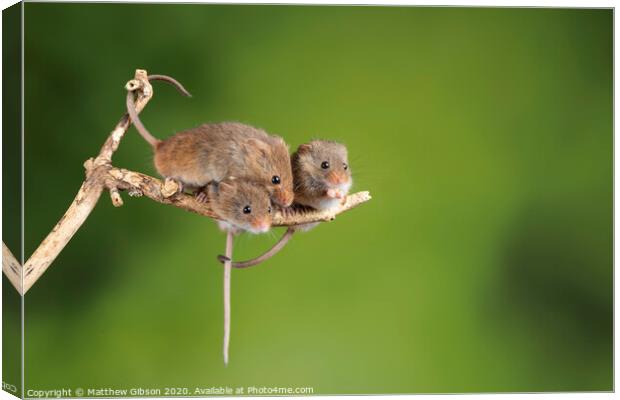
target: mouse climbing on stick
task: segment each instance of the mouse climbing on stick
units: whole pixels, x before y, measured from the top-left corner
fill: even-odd
[[[333,141],[316,140],[299,146],[291,158],[295,193],[295,203],[293,207],[308,207],[318,210],[324,210],[336,208],[344,201],[352,185],[351,170],[348,161],[348,151],[344,145]],[[218,260],[222,263],[231,262],[232,268],[246,268],[254,266],[272,257],[281,250],[298,230],[307,231],[315,227],[319,223],[310,223],[294,226],[290,226],[278,242],[264,254],[253,259],[241,262],[232,262],[229,257],[219,255]]]
[[[227,233],[226,246],[226,252],[228,259],[232,257],[234,235],[246,231],[253,233],[264,233],[270,229],[272,220],[272,208],[268,193],[262,186],[249,181],[229,178],[218,183],[210,183],[207,188],[209,201],[213,209],[222,219],[218,223],[219,227]],[[228,365],[231,324],[231,263],[225,263],[223,296],[224,310],[224,330],[223,351],[224,363]]]
[[[43,276],[74,236],[76,232],[82,228],[101,199],[101,194],[107,191],[114,207],[123,207],[122,192],[167,206],[194,213],[196,217],[218,220],[225,219],[233,229],[228,230],[227,241],[228,259],[232,258],[232,230],[254,229],[256,234],[264,230],[264,225],[259,221],[252,222],[243,211],[237,215],[237,224],[234,223],[235,213],[228,214],[218,206],[222,204],[229,208],[221,196],[225,191],[210,195],[206,202],[199,202],[194,195],[179,193],[178,184],[170,179],[164,182],[142,173],[113,165],[113,156],[119,148],[126,133],[132,124],[144,134],[146,131],[137,116],[153,98],[154,93],[150,81],[162,80],[172,84],[185,95],[189,95],[182,85],[172,78],[160,75],[148,75],[146,70],[136,69],[134,77],[125,84],[128,114],[124,114],[106,137],[97,153],[84,162],[85,177],[77,193],[63,215],[28,259],[21,264],[3,242],[3,272],[21,296],[26,295]],[[332,220],[336,216],[371,200],[370,192],[362,191],[346,197],[343,204],[334,209],[323,211],[300,207],[274,208],[271,213],[271,226],[289,226],[292,233],[300,225]],[[258,185],[265,190],[264,198],[268,197],[267,190],[262,183]],[[252,215],[255,208],[252,203]],[[258,210],[265,209],[259,206]]]
[[[232,231],[235,235],[245,231],[256,234],[265,233],[271,228],[272,216],[272,208],[268,192],[262,186],[250,181],[233,178],[229,178],[217,183],[209,184],[207,190],[209,200],[212,210],[223,219],[218,221],[218,225],[224,232]]]
[[[198,201],[208,203],[219,218],[218,225],[227,233],[226,250],[228,257],[232,257],[233,236],[242,232],[263,233],[271,228],[271,202],[287,207],[293,202],[293,184],[290,158],[287,145],[280,137],[269,135],[263,130],[235,122],[207,124],[178,133],[164,140],[156,139],[142,124],[135,109],[133,95],[127,97],[128,112],[137,130],[153,149],[155,167],[161,175],[176,182],[181,193],[185,188],[194,190]],[[224,360],[227,365],[230,339],[230,313],[231,265],[227,262],[224,273]],[[176,80],[163,79],[174,85],[185,95],[190,95]]]
[[[164,140],[157,139],[144,127],[135,111],[133,100],[128,95],[127,108],[137,130],[153,149],[155,167],[159,174],[178,183],[180,191],[191,189],[195,191],[197,200],[207,202],[207,185],[213,182],[219,182],[229,177],[253,181],[265,187],[274,203],[284,207],[290,206],[293,201],[293,181],[290,158],[287,145],[281,137],[267,134],[264,130],[236,122],[228,122],[205,124],[178,133]],[[169,80],[183,93],[190,95],[178,82]]]
[[[137,130],[153,149],[155,166],[158,172],[166,178],[164,198],[170,198],[173,204],[191,199],[189,210],[216,219],[220,228],[226,232],[226,252],[220,259],[224,264],[224,322],[223,351],[224,363],[228,365],[231,327],[231,282],[232,268],[245,268],[267,260],[281,250],[298,230],[310,230],[321,221],[332,220],[336,215],[370,199],[368,192],[362,192],[347,196],[352,180],[345,146],[335,142],[318,140],[299,146],[292,159],[283,140],[251,126],[235,122],[205,124],[176,134],[162,141],[153,137],[140,121],[136,111],[134,101],[151,92],[149,84],[143,85],[143,93],[129,93],[127,97],[128,113]],[[232,263],[234,235],[245,232],[257,234],[266,232],[273,226],[288,226],[286,233],[268,252],[257,258],[241,263]],[[162,76],[149,76],[148,80],[163,80],[176,86],[179,91],[189,97],[188,92],[174,79]],[[182,193],[184,189],[194,190],[194,196]]]

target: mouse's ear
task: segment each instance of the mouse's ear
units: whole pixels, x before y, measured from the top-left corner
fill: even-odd
[[[269,145],[263,141],[255,138],[251,138],[247,140],[249,151],[254,153],[255,154],[265,156],[269,153]]]
[[[272,135],[272,137],[277,144],[286,147],[288,150],[289,146],[288,145],[282,137],[276,135]]]
[[[219,191],[223,193],[235,193],[236,191],[236,185],[233,184],[228,182],[223,181],[219,183]]]
[[[310,152],[311,149],[311,145],[306,143],[304,144],[302,144],[298,147],[297,152],[300,154],[302,154]]]

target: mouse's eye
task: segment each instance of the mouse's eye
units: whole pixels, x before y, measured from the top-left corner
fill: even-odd
[[[268,207],[268,213],[271,213],[272,212],[272,208],[270,207]]]
[[[274,177],[273,175],[271,182],[272,180],[272,183],[276,185],[280,184],[281,181],[279,176],[275,175]]]
[[[324,161],[323,163],[322,161],[321,168],[326,169],[327,169],[331,166],[330,165],[328,161]]]
[[[246,214],[250,214],[252,210],[250,206],[245,206],[243,209],[243,213]]]
[[[343,167],[345,171],[346,170],[348,169],[348,164],[347,163],[343,163]]]

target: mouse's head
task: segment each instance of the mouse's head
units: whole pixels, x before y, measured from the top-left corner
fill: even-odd
[[[210,203],[213,210],[216,213],[228,223],[236,228],[251,232],[256,234],[266,232],[270,229],[272,220],[272,213],[269,195],[262,185],[243,179],[228,178],[220,182],[210,185],[209,190]]]
[[[347,195],[352,183],[351,170],[348,164],[348,153],[345,146],[337,142],[316,140],[305,144],[300,145],[292,157],[292,165],[295,183],[295,194],[305,198],[311,198],[342,199]]]
[[[270,136],[268,142],[258,141],[254,143],[259,155],[258,163],[260,169],[265,172],[262,175],[265,187],[268,191],[273,202],[281,206],[286,207],[290,206],[294,200],[293,179],[290,157],[288,147],[282,138],[275,136]]]

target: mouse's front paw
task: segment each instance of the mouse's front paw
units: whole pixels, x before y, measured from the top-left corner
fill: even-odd
[[[339,189],[328,189],[326,194],[327,194],[328,197],[335,199],[341,199],[344,197],[342,193]]]

